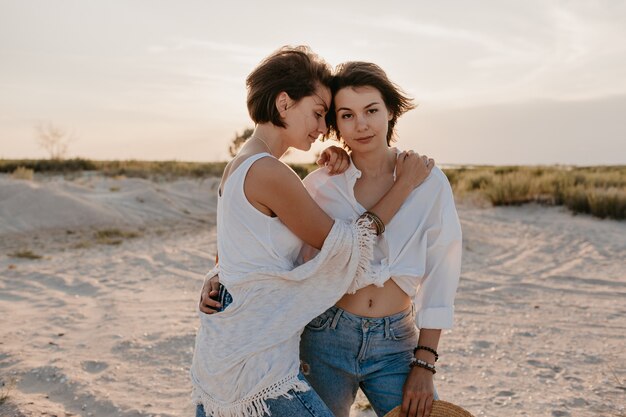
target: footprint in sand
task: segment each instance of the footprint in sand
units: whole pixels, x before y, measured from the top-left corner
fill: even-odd
[[[502,390],[504,391],[500,391],[495,395],[498,397],[512,397],[516,395],[517,394],[513,391],[509,390]]]
[[[108,368],[108,364],[104,362],[94,361],[84,361],[82,362],[81,363],[82,369],[86,371],[87,372],[94,373],[98,373]]]
[[[474,341],[473,343],[475,347],[483,349],[488,348],[489,348],[494,344],[492,343],[484,340],[480,340],[478,341]]]
[[[570,407],[578,408],[585,407],[589,405],[589,402],[584,398],[581,397],[577,397],[572,399],[567,400],[566,404]]]
[[[584,357],[583,362],[589,364],[599,364],[603,362],[602,358],[599,357],[594,355],[583,354]]]
[[[563,370],[561,367],[555,365],[551,365],[547,363],[536,360],[531,359],[526,361],[528,365],[533,366],[539,368],[548,369],[552,371],[552,372],[559,373]]]

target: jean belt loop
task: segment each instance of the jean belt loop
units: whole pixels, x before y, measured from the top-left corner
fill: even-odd
[[[384,336],[385,340],[391,339],[390,328],[390,322],[389,317],[384,317]]]
[[[330,327],[330,329],[335,329],[341,316],[343,310],[339,308],[336,308],[336,311],[332,320]]]

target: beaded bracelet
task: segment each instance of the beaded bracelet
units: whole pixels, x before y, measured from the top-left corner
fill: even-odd
[[[413,352],[414,356],[415,354],[418,350],[425,350],[434,354],[435,358],[435,362],[439,361],[438,360],[439,356],[436,350],[427,346],[419,345],[418,346],[414,348]]]
[[[379,216],[374,213],[370,211],[366,211],[364,214],[370,217],[374,222],[376,226],[377,231],[377,235],[384,233],[385,229],[385,225],[383,221],[381,220]]]
[[[420,367],[424,369],[428,370],[434,374],[436,373],[436,369],[434,364],[430,364],[427,362],[420,359],[418,359],[414,358],[409,365],[410,368],[416,367]]]

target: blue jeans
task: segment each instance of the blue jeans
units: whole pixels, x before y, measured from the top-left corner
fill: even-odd
[[[313,389],[305,392],[299,392],[289,391],[291,398],[287,398],[282,396],[275,399],[270,399],[266,401],[272,417],[290,417],[301,416],[305,417],[309,416],[314,417],[335,417]],[[205,414],[203,405],[198,405],[196,409],[196,417],[210,417]],[[305,380],[301,373],[298,377],[302,380]]]
[[[348,417],[358,389],[361,388],[378,416],[383,416],[402,402],[402,389],[410,369],[409,365],[413,355],[413,348],[417,345],[418,335],[415,323],[413,307],[397,314],[381,318],[370,318],[358,316],[336,307],[332,307],[307,325],[302,335],[300,349],[303,371],[312,386],[336,417]]]

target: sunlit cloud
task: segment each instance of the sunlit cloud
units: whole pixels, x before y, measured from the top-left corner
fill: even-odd
[[[152,45],[147,48],[148,52],[155,54],[164,54],[178,51],[204,53],[217,53],[220,59],[228,59],[240,62],[256,62],[276,46],[266,48],[257,46],[253,47],[249,45],[219,42],[209,40],[186,38],[173,39],[170,44],[165,45]]]
[[[471,31],[439,25],[425,23],[400,17],[390,17],[382,19],[359,19],[356,24],[383,30],[402,33],[406,35],[429,37],[444,40],[454,41],[472,44],[493,52],[503,52],[508,49],[503,44],[492,38]]]

